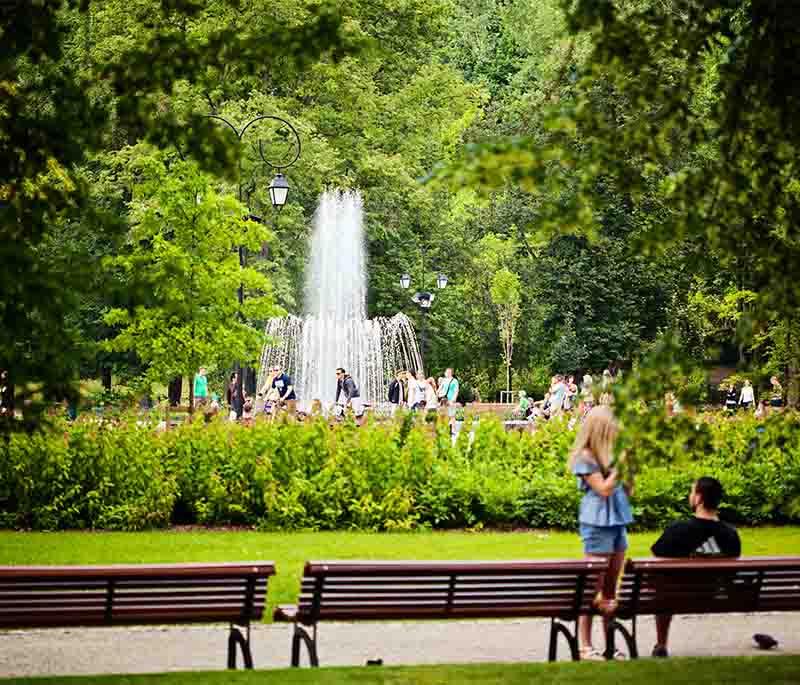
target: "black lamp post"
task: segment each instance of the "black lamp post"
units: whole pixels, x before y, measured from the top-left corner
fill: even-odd
[[[269,186],[270,200],[273,208],[279,212],[287,202],[290,186],[283,170],[289,168],[299,159],[301,152],[301,142],[297,130],[286,120],[274,115],[260,115],[247,122],[240,130],[224,117],[212,113],[209,118],[219,120],[229,127],[235,134],[240,145],[245,134],[255,123],[266,120],[271,120],[279,123],[291,132],[291,138],[287,137],[291,141],[286,158],[280,162],[272,161],[265,156],[263,143],[259,138],[257,148],[262,162],[271,169],[275,170],[276,174]],[[244,370],[248,376],[247,389],[251,394],[255,392],[255,372],[249,368]],[[237,373],[239,394],[243,397],[243,372],[238,362],[234,367]],[[240,155],[239,166],[238,199],[243,202],[242,159]],[[261,218],[250,212],[250,191],[246,197],[248,213],[245,219],[263,222]],[[240,268],[244,268],[246,264],[246,250],[244,246],[238,246]],[[240,315],[244,299],[244,286],[241,282],[237,291],[240,308]],[[250,183],[250,187],[255,187],[254,181]]]
[[[421,278],[422,290],[415,292],[411,299],[415,303],[419,306],[422,315],[420,335],[420,345],[422,356],[424,361],[427,344],[427,313],[431,308],[436,295],[429,291],[425,290],[425,276],[424,261],[425,251],[421,252]],[[402,288],[406,290],[410,288],[412,280],[410,274],[404,272],[400,278],[400,284]],[[448,277],[443,273],[439,273],[436,280],[436,285],[438,289],[445,289],[448,283]]]

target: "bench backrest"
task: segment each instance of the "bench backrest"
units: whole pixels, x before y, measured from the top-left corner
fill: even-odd
[[[582,613],[591,613],[598,580],[607,568],[607,561],[529,561],[485,562],[350,561],[306,562],[298,606],[298,620],[311,625],[321,620],[461,618],[543,616],[571,619]]]
[[[266,598],[267,579],[276,572],[273,562],[258,561],[241,563],[108,566],[74,566],[0,567],[0,627],[52,627],[56,626],[210,622],[215,621],[235,622],[243,625],[262,617]]]
[[[690,559],[634,559],[627,562],[618,597],[621,615],[668,613],[690,614],[762,611],[800,611],[800,557],[769,558],[765,557],[729,559],[694,558]]]

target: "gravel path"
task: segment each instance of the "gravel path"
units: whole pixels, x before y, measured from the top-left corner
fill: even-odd
[[[227,625],[205,625],[185,627],[156,627],[31,630],[0,632],[0,677],[15,676],[163,672],[177,670],[217,670],[226,667]],[[319,657],[322,665],[361,665],[368,659],[382,658],[385,665],[436,663],[546,661],[549,620],[526,620],[437,622],[421,623],[351,623],[325,624],[320,627]],[[671,653],[676,656],[745,655],[761,653],[753,646],[752,635],[758,632],[773,635],[781,643],[771,654],[800,654],[800,613],[687,617],[677,617],[673,625]],[[257,625],[251,631],[255,668],[286,667],[289,663],[291,627],[287,625]],[[639,647],[643,655],[648,655],[654,640],[654,622],[648,616],[639,625]],[[567,655],[562,641],[559,648],[563,659]]]

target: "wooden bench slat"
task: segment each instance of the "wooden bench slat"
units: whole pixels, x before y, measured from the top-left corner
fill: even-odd
[[[205,577],[239,577],[250,574],[269,576],[275,575],[274,562],[256,561],[256,562],[238,562],[204,563],[121,565],[95,566],[8,566],[0,567],[0,583],[3,579],[46,578],[55,578],[67,576],[72,579],[87,578],[103,579],[110,578],[129,578],[133,579],[151,576],[161,578],[173,578],[178,579],[189,576]]]
[[[383,607],[375,610],[357,610],[347,609],[326,611],[320,618],[324,620],[340,621],[361,620],[455,619],[460,618],[502,618],[507,617],[524,618],[529,617],[564,618],[568,619],[572,617],[572,612],[561,605],[549,606],[545,605],[534,607],[501,606],[456,608],[444,614],[440,606],[429,609],[421,608],[415,610],[395,609]],[[297,620],[309,619],[311,615],[300,612],[296,616]]]
[[[313,577],[320,576],[331,578],[344,575],[359,576],[372,576],[378,574],[384,576],[398,575],[403,576],[418,576],[437,575],[441,576],[474,574],[483,575],[509,575],[527,571],[534,575],[565,574],[585,571],[587,567],[601,569],[605,568],[605,562],[599,561],[519,561],[498,562],[494,561],[431,562],[423,561],[397,562],[393,561],[379,562],[370,560],[365,562],[347,561],[339,562],[310,561],[305,564],[304,575]]]

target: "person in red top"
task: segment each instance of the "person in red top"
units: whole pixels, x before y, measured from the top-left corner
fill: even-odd
[[[689,499],[689,503],[695,515],[689,520],[677,522],[669,526],[651,548],[652,553],[657,557],[677,558],[701,556],[716,557],[738,557],[741,553],[741,544],[739,536],[735,528],[719,520],[718,509],[723,496],[723,489],[719,481],[711,477],[701,477],[693,484]],[[668,657],[667,644],[672,614],[656,615],[657,642],[652,651],[654,657]]]

